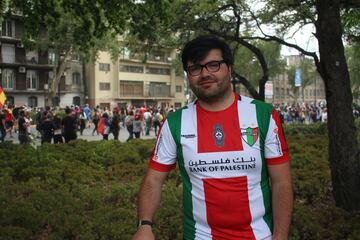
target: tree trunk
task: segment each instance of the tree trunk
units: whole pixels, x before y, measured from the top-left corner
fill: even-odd
[[[317,0],[316,4],[318,15],[318,19],[316,23],[316,34],[319,42],[320,60],[320,67],[319,72],[325,82],[328,117],[329,143],[329,156],[332,179],[334,198],[337,206],[349,211],[360,210],[360,163],[358,153],[356,130],[352,113],[352,97],[349,74],[344,52],[344,48],[342,40],[342,29],[340,15],[340,5],[339,0]]]
[[[70,53],[72,51],[67,51],[63,59],[58,58],[60,59],[59,60],[55,62],[58,64],[54,67],[54,72],[53,77],[49,85],[49,90],[47,100],[47,106],[52,106],[53,104],[53,98],[55,97],[57,88],[59,87],[59,82],[66,68],[67,62],[68,59],[69,61]],[[60,101],[60,97],[59,95],[59,99]]]

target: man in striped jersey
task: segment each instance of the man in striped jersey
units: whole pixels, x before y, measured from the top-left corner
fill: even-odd
[[[272,106],[263,102],[234,94],[231,87],[231,74],[233,63],[232,53],[228,45],[219,39],[209,36],[195,38],[185,45],[182,54],[183,67],[187,74],[190,86],[197,98],[195,102],[171,114],[164,124],[159,135],[150,161],[149,168],[142,184],[138,200],[139,227],[132,240],[140,240],[154,239],[152,224],[154,214],[159,205],[162,186],[168,174],[177,163],[183,180],[184,239],[208,240],[271,239],[276,240],[287,239],[291,217],[293,198],[288,149],[279,118]]]

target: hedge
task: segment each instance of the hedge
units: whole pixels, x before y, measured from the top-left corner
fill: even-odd
[[[84,239],[88,240],[113,239],[129,240],[136,228],[136,198],[142,178],[145,173],[154,140],[135,140],[129,143],[110,141],[88,142],[80,139],[68,144],[56,145],[46,144],[35,150],[30,146],[26,146],[7,143],[0,145],[0,239]],[[290,235],[290,239],[360,239],[360,214],[350,214],[336,207],[333,200],[327,149],[327,135],[317,134],[320,130],[305,134],[295,134],[296,130],[287,130],[287,137],[292,157],[291,163],[295,196],[295,204]],[[174,170],[170,175],[164,186],[161,205],[155,218],[156,226],[154,230],[158,240],[170,240],[182,239],[182,186],[178,171]]]

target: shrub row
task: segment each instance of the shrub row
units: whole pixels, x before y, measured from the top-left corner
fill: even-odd
[[[29,146],[24,146],[7,143],[0,146],[0,239],[119,239],[123,240],[130,239],[136,224],[136,196],[152,150],[153,140],[135,140],[129,143],[123,143],[111,141],[89,142],[78,140],[68,144],[56,145],[44,145],[35,150]],[[299,134],[287,128],[287,136],[292,158],[292,172],[296,199],[291,230],[290,239],[360,239],[360,215],[348,213],[336,207],[332,198],[330,174],[327,158],[327,135],[318,135],[313,132],[309,135]],[[179,175],[177,170],[171,173],[165,185],[160,209],[156,216],[155,232],[158,240],[182,239],[182,229],[181,208],[182,189]]]

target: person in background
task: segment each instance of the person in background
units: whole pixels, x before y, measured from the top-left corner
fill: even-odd
[[[65,143],[71,142],[69,141],[74,140],[78,139],[77,138],[77,133],[76,131],[78,127],[77,124],[76,120],[74,116],[73,111],[71,108],[66,108],[65,111],[66,116],[62,119],[63,137],[64,135]]]
[[[161,126],[160,122],[160,119],[161,115],[159,111],[156,109],[153,115],[153,124],[155,135],[156,137],[158,134],[158,128],[159,130]]]
[[[100,118],[100,114],[99,109],[95,109],[94,114],[92,119],[93,125],[94,123],[94,128],[92,132],[92,134],[93,136],[95,132],[96,132],[98,136],[98,130],[97,132],[98,126],[98,125]]]
[[[143,116],[145,124],[145,135],[148,136],[149,136],[152,123],[152,115],[149,109],[150,108],[146,108],[145,113],[144,111]]]
[[[56,113],[53,120],[54,126],[54,144],[63,143],[62,131],[61,120],[61,119]]]
[[[51,113],[47,113],[45,117],[45,118],[44,122],[43,120],[40,127],[42,134],[41,144],[47,143],[51,144],[54,132],[54,124],[52,120],[52,115]]]
[[[118,140],[120,129],[120,116],[118,108],[117,108],[115,109],[114,109],[112,118],[111,119],[111,126],[110,128],[112,133],[114,137],[114,140]]]
[[[79,123],[80,131],[80,135],[83,135],[83,132],[86,127],[87,118],[86,114],[82,109],[79,114]]]
[[[108,135],[109,137],[111,123],[109,117],[108,113],[106,112],[104,112],[102,116],[101,122],[102,121],[103,121],[104,127],[103,136],[103,140],[108,140]]]
[[[5,122],[7,130],[8,131],[11,138],[13,137],[12,135],[12,131],[14,124],[14,118],[12,112],[12,110],[9,105],[6,109]]]
[[[91,113],[91,109],[89,108],[89,104],[85,104],[84,108],[83,109],[84,116],[85,122],[85,127],[86,125],[89,129],[90,127],[90,123]]]
[[[26,111],[22,110],[19,112],[18,127],[18,139],[20,144],[28,144],[29,142],[29,136],[27,128],[29,127],[29,123],[26,121],[25,116],[25,112]]]
[[[129,134],[129,138],[128,136],[127,141],[129,141],[134,138],[133,137],[134,133],[133,132],[133,128],[134,114],[132,110],[131,109],[128,113],[128,114],[125,118],[125,123],[127,130]]]
[[[7,110],[3,109],[0,109],[0,142],[4,143],[7,132],[6,130],[5,117],[5,111]]]
[[[135,136],[135,138],[140,138],[140,135],[142,131],[142,125],[141,118],[140,114],[136,114],[134,118],[133,125],[133,133]]]

